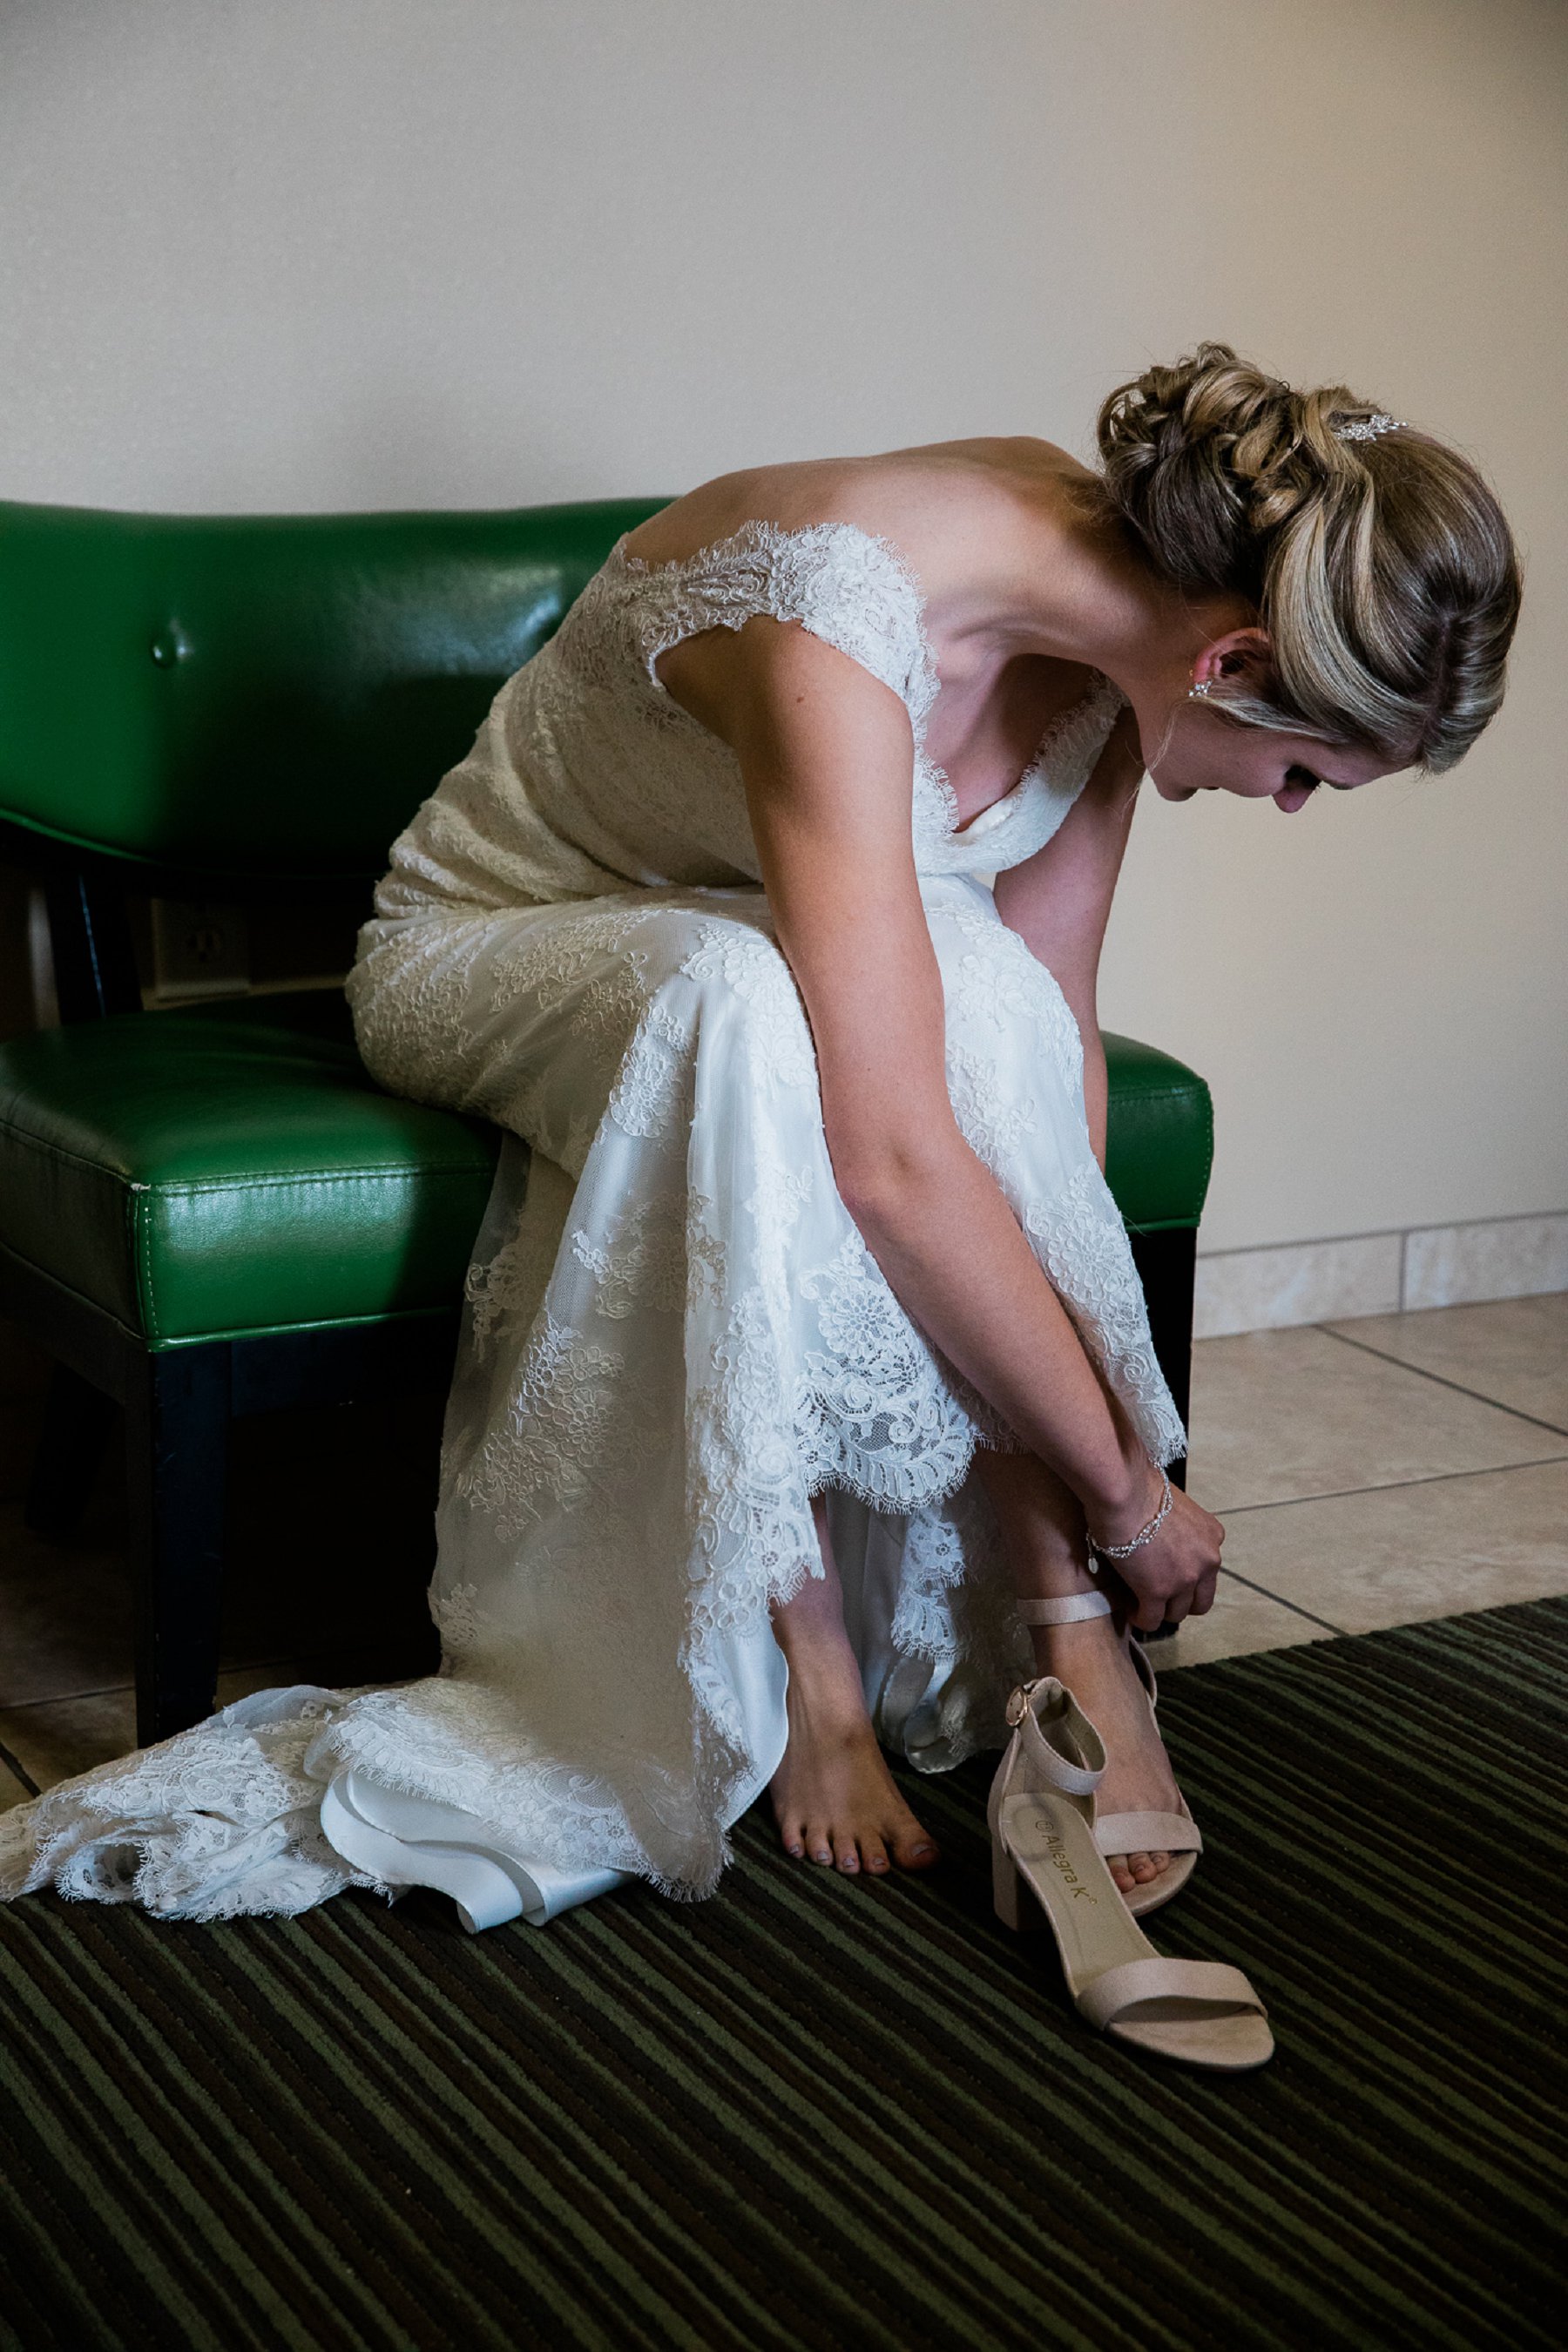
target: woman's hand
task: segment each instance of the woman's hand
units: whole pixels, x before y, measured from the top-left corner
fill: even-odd
[[[1183,1492],[1173,1487],[1172,1507],[1157,1535],[1127,1559],[1100,1565],[1100,1580],[1109,1585],[1114,1576],[1130,1595],[1131,1622],[1143,1632],[1153,1632],[1163,1622],[1181,1622],[1189,1613],[1205,1614],[1213,1605],[1225,1532],[1222,1523]]]

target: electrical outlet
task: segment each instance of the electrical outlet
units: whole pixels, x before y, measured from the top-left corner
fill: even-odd
[[[163,1004],[205,997],[245,994],[250,981],[248,928],[244,908],[213,902],[185,902],[156,898],[151,901],[153,971],[153,1003]]]

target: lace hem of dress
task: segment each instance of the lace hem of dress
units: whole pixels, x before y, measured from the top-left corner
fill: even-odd
[[[328,1842],[318,1821],[321,1785],[308,1769],[308,1753],[337,1710],[353,1703],[353,1696],[297,1685],[240,1700],[187,1733],[65,1782],[0,1819],[0,1900],[52,1884],[71,1899],[136,1903],[162,1917],[211,1921],[258,1913],[292,1916],[351,1885],[385,1893],[380,1882],[348,1866]]]

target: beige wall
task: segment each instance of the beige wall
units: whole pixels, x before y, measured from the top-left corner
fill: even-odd
[[[1480,452],[1528,544],[1531,595],[1511,702],[1491,740],[1452,779],[1395,782],[1290,820],[1236,803],[1144,810],[1109,947],[1104,1014],[1194,1059],[1215,1085],[1222,1138],[1205,1244],[1212,1249],[1568,1206],[1563,1130],[1565,724],[1568,10],[1543,0],[41,0],[0,7],[0,496],[203,509],[497,503],[679,488],[732,463],[994,429],[1041,431],[1084,449],[1096,399],[1114,378],[1206,332],[1225,334],[1298,379],[1334,373]]]

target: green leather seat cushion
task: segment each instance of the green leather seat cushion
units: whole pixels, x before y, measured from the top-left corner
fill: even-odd
[[[456,1303],[488,1194],[500,1138],[488,1125],[392,1097],[376,1088],[356,1056],[341,996],[129,1015],[30,1035],[0,1048],[0,1183],[5,1245],[59,1283],[109,1312],[153,1348],[448,1309]],[[1173,1058],[1129,1040],[1107,1037],[1111,1079],[1110,1177],[1125,1217],[1141,1229],[1196,1224],[1210,1160],[1209,1097],[1203,1081]]]
[[[489,1126],[384,1094],[371,1082],[355,1052],[341,997],[324,1006],[285,996],[265,1008],[145,1013],[40,1033],[0,1047],[0,1181],[4,1239],[12,1251],[108,1312],[153,1347],[448,1308],[456,1302],[489,1187],[500,1136]]]

